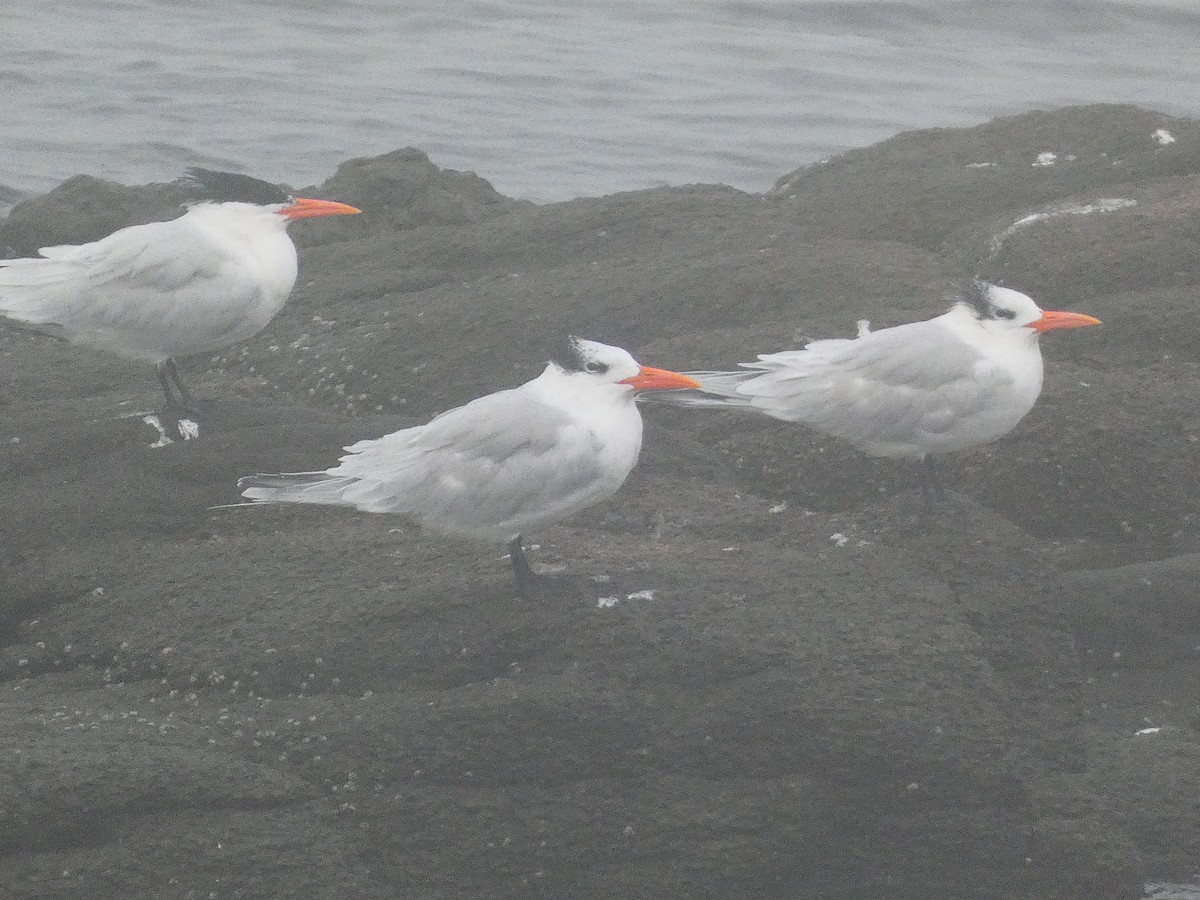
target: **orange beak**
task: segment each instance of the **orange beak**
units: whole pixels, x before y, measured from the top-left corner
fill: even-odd
[[[335,201],[303,198],[293,198],[292,204],[280,210],[280,214],[291,220],[314,217],[359,214],[361,210],[346,204]]]
[[[629,378],[624,379],[619,383],[631,385],[636,391],[700,389],[701,385],[695,380],[688,376],[673,371],[641,366],[638,374]]]
[[[1054,311],[1044,311],[1041,317],[1027,326],[1039,333],[1059,329],[1067,329],[1102,324],[1100,320],[1091,316],[1078,313]]]

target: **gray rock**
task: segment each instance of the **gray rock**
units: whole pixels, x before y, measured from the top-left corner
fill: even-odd
[[[0,669],[6,721],[20,722],[0,749],[0,831],[10,842],[0,878],[11,897],[194,896],[647,897],[1139,897],[1145,859],[1166,879],[1194,863],[1194,841],[1181,840],[1196,763],[1190,570],[1152,561],[1195,551],[1196,285],[1185,239],[1198,128],[1148,111],[1103,106],[1017,116],[972,129],[914,133],[833,160],[763,197],[716,185],[667,188],[537,207],[504,200],[472,177],[438,171],[412,150],[346,166],[320,189],[368,210],[322,246],[305,246],[298,292],[272,327],[244,348],[188,363],[196,392],[211,398],[198,438],[151,448],[159,433],[143,421],[156,387],[136,369],[34,336],[0,331],[11,374],[0,390],[6,500],[0,580]],[[1106,327],[1046,340],[1047,386],[1037,410],[1007,439],[945,463],[956,496],[932,516],[920,502],[914,472],[771,420],[649,408],[644,463],[615,499],[536,537],[538,562],[566,567],[561,598],[541,606],[514,599],[500,549],[423,535],[402,521],[327,509],[228,509],[238,474],[328,466],[350,440],[377,435],[535,374],[553,338],[567,331],[628,345],[648,365],[718,367],[817,337],[852,334],[859,317],[879,327],[938,314],[954,281],[988,262],[992,239],[1022,215],[1095,196],[1132,196],[1139,207],[1048,220],[1003,240],[989,274],[1105,319]],[[1131,740],[1149,718],[1174,730],[1152,763]],[[1118,665],[1111,654],[1139,640],[1158,655]],[[1031,165],[1044,149],[1077,156],[1068,168]],[[1178,141],[1160,149],[1148,135],[1169,126]]]

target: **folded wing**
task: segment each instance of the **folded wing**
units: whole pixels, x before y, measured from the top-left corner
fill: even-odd
[[[604,471],[597,458],[595,435],[560,411],[523,395],[520,388],[489,395],[447,412],[424,425],[351,445],[339,465],[323,472],[278,476],[253,476],[239,481],[244,496],[253,500],[349,505],[364,511],[402,514],[433,530],[504,540],[527,528],[549,522],[612,494],[624,479]]]
[[[236,259],[220,249],[203,233],[183,218],[125,229],[93,244],[42,248],[39,258],[0,260],[0,315],[128,357],[153,359],[221,346],[239,339],[241,322],[263,300],[261,288],[242,272]]]
[[[782,420],[801,423],[853,443],[878,455],[895,456],[920,455],[922,448],[944,445],[952,450],[974,426],[974,418],[992,418],[994,403],[1012,386],[1012,375],[951,333],[936,319],[865,333],[860,338],[815,340],[802,349],[762,355],[740,372],[689,372],[712,397],[686,392],[654,398],[677,405],[752,408]]]

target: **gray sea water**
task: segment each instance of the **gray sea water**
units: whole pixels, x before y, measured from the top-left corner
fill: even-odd
[[[0,199],[46,190],[75,173],[86,172],[133,183],[170,180],[192,163],[232,168],[300,186],[322,181],[343,160],[412,145],[427,151],[439,165],[476,171],[508,195],[546,201],[667,184],[721,182],[760,192],[794,167],[916,127],[972,124],[1028,109],[1098,101],[1132,102],[1177,114],[1200,114],[1200,3],[1190,0],[611,0],[570,4],[537,0],[57,0],[7,0],[0,37],[0,87],[6,100],[0,124]]]

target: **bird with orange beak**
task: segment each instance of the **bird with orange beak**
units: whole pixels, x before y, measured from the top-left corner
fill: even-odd
[[[644,426],[634,398],[641,393],[698,388],[697,381],[675,372],[642,366],[624,349],[572,337],[538,377],[515,388],[490,394],[439,415],[428,423],[350,445],[338,465],[319,472],[248,476],[238,481],[243,496],[257,503],[296,503],[345,506],[363,511],[401,515],[436,533],[507,542],[518,589],[524,597],[536,594],[538,581],[522,550],[522,534],[573,514],[615,494],[637,464]]]
[[[121,357],[155,363],[168,408],[190,409],[195,402],[181,380],[174,357],[208,352],[249,339],[263,329],[282,308],[297,278],[297,251],[285,228],[296,219],[355,214],[361,210],[335,201],[292,197],[276,185],[243,175],[192,167],[188,175],[202,198],[177,219],[127,227],[93,243],[41,248],[40,257],[0,260],[0,316]]]
[[[976,280],[965,286],[946,313],[931,319],[873,331],[864,323],[857,338],[815,340],[800,349],[759,355],[757,361],[741,364],[743,371],[686,372],[700,383],[702,393],[666,394],[657,399],[674,405],[748,409],[785,421],[798,423],[845,441],[870,455],[922,461],[922,485],[928,499],[943,495],[933,467],[933,456],[986,444],[1008,434],[1034,406],[1043,386],[1043,364],[1038,338],[1046,332],[1101,324],[1097,318],[1080,313],[1043,310],[1024,293]]]

